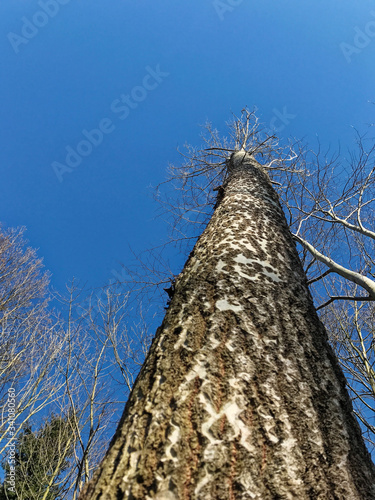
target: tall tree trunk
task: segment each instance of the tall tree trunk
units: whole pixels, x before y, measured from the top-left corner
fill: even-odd
[[[345,380],[327,340],[327,335],[315,311],[300,261],[276,193],[261,166],[246,153],[242,151],[233,154],[228,163],[229,176],[221,191],[222,196],[210,222],[198,241],[175,285],[175,294],[126,405],[123,416],[105,459],[81,499],[231,500],[238,499],[339,499],[352,500],[375,499],[375,476],[374,467],[362,439],[345,386]]]

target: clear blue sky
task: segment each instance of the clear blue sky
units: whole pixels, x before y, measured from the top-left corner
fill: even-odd
[[[340,0],[282,0],[236,0],[144,1],[114,0],[106,2],[95,0],[0,0],[0,84],[1,136],[0,221],[7,226],[26,225],[29,243],[38,249],[52,275],[52,285],[59,290],[74,276],[97,287],[113,277],[111,271],[131,259],[129,245],[137,251],[161,243],[165,234],[163,222],[154,220],[156,207],[147,186],[163,180],[168,162],[179,160],[176,148],[186,142],[199,143],[199,125],[209,119],[222,131],[231,111],[238,113],[245,106],[256,106],[266,124],[283,125],[278,115],[287,114],[281,136],[305,137],[313,142],[318,135],[323,144],[340,145],[344,149],[353,145],[353,126],[362,127],[373,120],[375,107],[367,102],[375,100],[375,2]],[[84,156],[76,167],[66,165],[67,147],[77,151],[77,145]],[[103,130],[90,138],[97,146],[90,145],[84,133],[99,127]],[[68,159],[71,165],[80,161],[72,152]],[[60,180],[53,167],[59,162]]]

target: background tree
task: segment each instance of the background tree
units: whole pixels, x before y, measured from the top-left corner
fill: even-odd
[[[63,379],[64,394],[59,402],[61,412],[68,407],[71,417],[72,431],[75,437],[74,453],[70,470],[70,494],[75,499],[100,462],[113,432],[113,427],[120,417],[122,408],[133,384],[135,376],[142,364],[150,342],[150,336],[140,314],[137,323],[133,323],[129,317],[128,293],[111,285],[85,296],[82,290],[73,284],[68,289],[68,297],[60,299],[63,310],[69,311],[62,325],[66,341],[62,353],[62,362],[59,368]]]
[[[16,419],[26,423],[32,416],[41,411],[55,399],[60,388],[54,377],[53,367],[61,349],[61,339],[55,335],[55,323],[48,310],[49,293],[48,288],[49,281],[48,274],[42,270],[42,262],[33,249],[25,248],[25,242],[22,236],[24,229],[17,230],[11,229],[7,231],[2,230],[0,236],[0,401],[3,409],[3,417],[0,423],[0,451],[4,452],[7,441],[8,420],[6,416],[8,388],[12,387],[16,390],[17,398]],[[21,429],[18,425],[14,439]]]
[[[375,435],[373,421],[375,402],[374,342],[375,322],[374,308],[375,292],[375,219],[375,197],[374,140],[370,135],[356,132],[356,151],[345,156],[321,151],[308,151],[299,157],[300,172],[290,177],[283,193],[284,204],[288,213],[290,226],[298,243],[312,292],[322,319],[329,333],[331,341],[348,381],[352,401],[369,447],[373,450]]]
[[[124,403],[148,348],[149,335],[140,314],[135,324],[129,315],[128,293],[111,285],[95,292],[84,291],[73,283],[68,287],[67,296],[60,296],[52,303],[53,295],[48,288],[49,280],[35,251],[26,247],[22,230],[1,230],[0,249],[0,394],[2,406],[2,418],[0,422],[0,449],[3,457],[7,456],[9,440],[19,443],[21,438],[34,447],[34,453],[42,453],[45,434],[50,427],[44,422],[58,424],[62,436],[69,436],[68,468],[63,459],[59,466],[45,474],[34,473],[32,490],[54,495],[54,484],[48,482],[63,477],[65,487],[59,490],[59,498],[76,498],[80,490],[102,458]],[[13,388],[16,394],[15,431],[10,434],[9,421],[14,419],[7,411],[8,388]],[[28,498],[26,478],[17,476],[18,498]],[[50,455],[40,457],[41,463]]]

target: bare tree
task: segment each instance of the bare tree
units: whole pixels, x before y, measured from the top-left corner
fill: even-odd
[[[3,457],[7,456],[6,452],[10,444],[18,442],[25,430],[30,428],[31,423],[41,423],[53,404],[58,403],[62,393],[62,380],[55,375],[64,341],[58,334],[56,321],[47,306],[50,298],[48,274],[43,270],[42,261],[37,256],[35,250],[25,247],[25,242],[22,236],[24,229],[1,230],[0,236],[0,394],[2,411],[0,425],[0,449]],[[26,474],[19,489],[11,498],[25,498],[29,495],[21,492],[28,489]],[[44,484],[46,495],[53,485]],[[58,469],[54,477],[58,476],[60,471]]]
[[[16,392],[16,417],[18,422],[25,422],[48,405],[56,398],[59,388],[53,379],[52,368],[60,350],[61,342],[55,336],[54,322],[48,312],[47,307],[49,298],[47,273],[43,272],[41,260],[37,258],[35,251],[29,248],[24,249],[25,242],[22,237],[23,230],[1,231],[0,242],[0,390],[2,409],[2,418],[0,424],[0,450],[4,451],[7,441],[8,418],[6,418],[8,389],[13,388]],[[20,429],[18,425],[13,437],[15,439]]]
[[[62,304],[61,310],[66,311],[65,317],[60,320],[65,342],[61,353],[60,374],[64,381],[63,386],[64,393],[59,402],[61,412],[69,411],[72,435],[74,435],[74,452],[69,471],[70,477],[70,496],[75,499],[101,460],[113,432],[113,427],[118,420],[121,409],[127,398],[134,381],[135,376],[144,360],[150,341],[146,326],[138,309],[138,323],[131,320],[128,292],[121,290],[115,285],[109,285],[94,292],[86,293],[73,282],[68,288],[68,298],[59,297]]]
[[[54,309],[49,304],[51,297],[48,276],[34,250],[26,247],[22,236],[23,230],[2,230],[0,242],[0,391],[2,406],[2,417],[0,423],[0,449],[3,455],[11,442],[17,442],[27,429],[35,429],[28,440],[38,451],[29,450],[32,455],[43,449],[43,435],[47,419],[59,422],[59,431],[55,436],[55,445],[61,452],[52,471],[50,455],[40,456],[38,462],[38,471],[30,478],[37,498],[49,498],[59,489],[59,498],[77,498],[82,487],[102,458],[113,432],[113,428],[148,349],[150,338],[140,310],[131,318],[131,309],[128,304],[129,294],[112,284],[95,292],[87,292],[72,283],[68,288],[68,296],[54,296],[59,300]],[[30,490],[26,473],[12,497],[22,500],[29,500]],[[9,404],[9,389],[12,395],[12,409]],[[34,464],[23,465],[32,469]],[[69,467],[64,467],[67,460]]]
[[[374,142],[372,137],[356,132],[356,152],[343,155],[308,151],[298,159],[304,170],[291,179],[283,194],[284,203],[289,215],[289,222],[295,238],[300,245],[300,253],[303,259],[311,290],[337,355],[348,381],[351,397],[369,447],[373,449],[375,436],[372,422],[375,403],[374,338],[375,322],[374,308],[375,292],[375,193]]]
[[[168,184],[173,183],[176,196],[157,197],[171,216],[171,241],[184,243],[194,241],[211,216],[216,202],[215,192],[220,196],[221,184],[225,176],[225,160],[227,153],[246,144],[256,136],[255,145],[250,147],[267,172],[274,187],[278,193],[299,251],[308,280],[309,287],[345,374],[351,382],[349,386],[351,396],[366,439],[371,450],[375,439],[372,415],[375,402],[374,342],[375,318],[373,307],[375,296],[375,172],[374,139],[368,134],[356,133],[355,150],[345,156],[338,152],[322,151],[320,145],[315,152],[296,140],[282,145],[275,136],[270,136],[254,114],[245,109],[240,117],[235,117],[229,125],[229,138],[224,138],[208,123],[205,128],[204,147],[198,150],[187,145],[186,162],[182,165],[170,167]],[[357,318],[355,330],[353,328],[353,318]],[[362,347],[358,351],[358,341]]]
[[[176,279],[171,303],[132,391],[107,455],[80,498],[133,499],[153,498],[157,499],[312,498],[375,498],[375,471],[352,410],[343,375],[329,345],[326,333],[316,314],[308,288],[307,280],[295,247],[295,239],[290,232],[274,186],[285,189],[280,179],[306,175],[304,156],[296,146],[280,147],[275,137],[265,134],[253,114],[244,109],[244,114],[233,122],[231,139],[220,142],[216,131],[210,128],[207,146],[199,151],[191,149],[186,165],[172,169],[172,177],[182,196],[182,203],[170,198],[167,205],[175,217],[173,227],[176,240],[197,237],[188,228],[206,224],[209,216],[213,214],[190,255],[182,272]]]
[[[361,424],[364,437],[368,444],[369,449],[374,450],[375,428],[373,424],[375,413],[375,386],[374,355],[375,326],[374,322],[375,314],[375,302],[352,301],[354,302],[338,301],[331,304],[322,310],[321,317],[327,329],[332,344],[345,374],[354,408],[355,413]]]

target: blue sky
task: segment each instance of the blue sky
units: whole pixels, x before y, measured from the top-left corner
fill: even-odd
[[[240,0],[141,1],[116,0],[101,2],[94,0],[2,0],[0,6],[0,96],[1,142],[0,221],[6,226],[26,226],[29,243],[38,249],[52,275],[52,285],[60,291],[73,276],[92,286],[100,286],[113,277],[113,269],[121,273],[120,262],[129,263],[132,258],[129,246],[138,251],[162,243],[167,232],[161,220],[155,220],[156,208],[149,186],[164,180],[167,163],[180,160],[176,148],[187,142],[199,144],[199,125],[209,119],[222,131],[232,111],[238,114],[244,106],[255,107],[266,125],[273,124],[279,128],[281,136],[306,137],[313,145],[317,135],[324,145],[340,146],[344,150],[353,146],[353,126],[360,128],[373,121],[375,107],[367,102],[375,100],[375,2],[339,0],[312,1]],[[54,169],[55,161],[68,168],[58,176]],[[80,161],[72,152],[67,166],[67,151],[82,152]],[[87,134],[97,146],[87,143]]]

